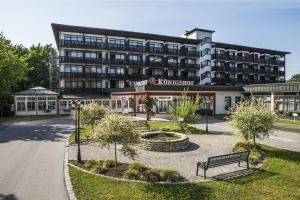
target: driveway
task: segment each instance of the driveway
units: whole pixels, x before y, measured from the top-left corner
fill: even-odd
[[[266,144],[272,146],[289,150],[294,151],[300,152],[300,133],[289,132],[285,131],[275,130],[271,137],[267,139],[262,140],[258,140],[259,143]],[[235,131],[230,125],[228,122],[214,119],[209,119],[209,123],[208,128],[210,132],[219,133],[234,133]],[[205,122],[203,118],[200,123],[192,125],[193,126],[198,127],[205,130]]]
[[[70,124],[73,124],[71,118],[67,117],[59,118],[36,121],[15,123],[0,130],[0,199],[24,199],[29,200],[40,199],[49,199],[62,200],[67,199],[67,194],[65,188],[63,176],[64,144],[66,138],[70,132],[74,127]]]

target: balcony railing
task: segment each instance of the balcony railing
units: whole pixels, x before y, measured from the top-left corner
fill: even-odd
[[[252,63],[264,64],[275,65],[285,65],[285,61],[275,60],[270,59],[256,58],[248,56],[248,57],[237,56],[225,54],[212,54],[212,59],[228,60],[231,61],[247,62]]]
[[[216,66],[212,66],[211,69],[211,71],[215,71],[230,72],[236,72],[249,73],[266,74],[283,75],[286,73],[283,71],[270,70],[260,69],[244,68],[236,67],[230,67]]]
[[[60,63],[78,63],[95,64],[105,64],[106,62],[106,60],[101,58],[91,58],[77,57],[61,56],[60,57]]]
[[[160,54],[175,55],[191,57],[199,57],[199,53],[200,52],[196,51],[187,50],[187,48],[183,47],[180,49],[171,49],[164,47],[164,46],[160,48],[158,47],[152,47],[139,45],[119,44],[114,44],[106,42],[94,42],[82,41],[78,41],[66,40],[62,39],[60,40],[59,41],[59,47],[76,48],[90,49],[111,50],[123,51],[136,52],[144,52],[156,54]]]
[[[212,78],[212,82],[219,83],[223,83],[227,84],[225,83],[236,84],[257,84],[274,83],[279,83],[283,81],[275,80],[263,80],[242,78]]]

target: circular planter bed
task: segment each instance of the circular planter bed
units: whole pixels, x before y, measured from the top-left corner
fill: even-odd
[[[142,134],[141,137],[141,148],[145,150],[153,151],[168,152],[172,152],[176,151],[183,150],[189,147],[190,141],[189,143],[189,138],[185,135],[180,133],[174,132],[152,131],[154,132],[147,132]]]

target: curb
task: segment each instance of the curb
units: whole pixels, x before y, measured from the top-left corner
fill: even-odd
[[[72,185],[69,173],[69,162],[68,164],[69,158],[69,136],[66,140],[65,144],[64,161],[64,180],[68,195],[70,200],[77,200],[77,199],[73,190],[73,185]]]

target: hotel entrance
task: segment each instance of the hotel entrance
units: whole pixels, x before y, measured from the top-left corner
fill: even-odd
[[[157,108],[158,106],[157,111],[159,113],[170,113],[172,108],[172,97],[170,96],[161,96],[157,97]]]

